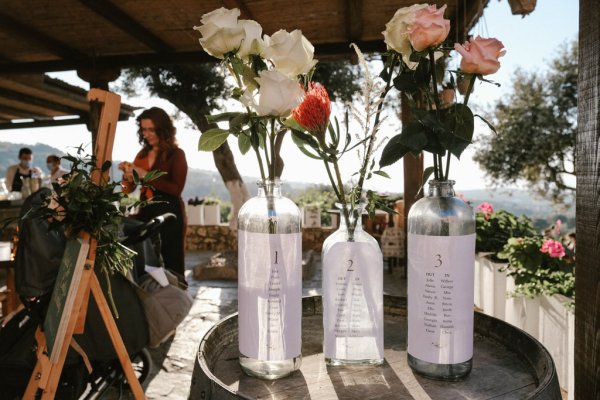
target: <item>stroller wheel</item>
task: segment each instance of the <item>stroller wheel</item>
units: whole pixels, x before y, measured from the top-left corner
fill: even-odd
[[[152,369],[153,365],[153,361],[150,353],[145,347],[139,352],[131,357],[132,361],[132,365],[135,373],[140,383],[142,385],[148,377]]]

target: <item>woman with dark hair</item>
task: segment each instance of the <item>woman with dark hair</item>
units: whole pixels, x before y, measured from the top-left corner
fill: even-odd
[[[120,163],[118,168],[124,171],[124,191],[129,191],[133,189],[133,171],[135,170],[141,179],[150,171],[154,170],[167,173],[149,183],[154,188],[141,191],[142,199],[153,199],[152,203],[141,209],[138,218],[144,221],[148,221],[157,216],[169,212],[176,215],[178,219],[165,222],[160,232],[162,241],[161,253],[166,267],[183,276],[185,268],[184,257],[184,243],[186,227],[186,218],[183,201],[181,195],[184,188],[188,169],[184,151],[178,147],[175,138],[176,130],[171,119],[163,109],[157,107],[153,107],[144,111],[137,117],[139,142],[142,146],[133,163],[125,162]]]

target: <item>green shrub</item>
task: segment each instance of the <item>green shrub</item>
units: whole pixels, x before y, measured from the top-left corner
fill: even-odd
[[[531,219],[526,216],[516,216],[508,211],[502,210],[494,211],[488,203],[489,208],[479,206],[479,210],[476,214],[476,252],[490,252],[494,253],[493,258],[497,259],[496,254],[502,250],[510,237],[523,237],[536,235],[537,233],[533,227]],[[487,211],[492,210],[491,212],[482,211],[482,208]]]

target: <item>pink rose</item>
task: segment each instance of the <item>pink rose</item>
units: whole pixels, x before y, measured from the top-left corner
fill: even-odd
[[[462,72],[466,73],[486,75],[492,74],[498,71],[500,65],[498,58],[505,54],[504,45],[498,40],[494,38],[485,39],[478,36],[462,45],[455,43],[454,47],[456,51],[460,53],[463,57],[460,64],[460,68]]]
[[[420,9],[415,12],[414,18],[408,30],[408,36],[414,50],[419,52],[431,47],[436,46],[443,42],[448,36],[450,29],[450,21],[443,18],[446,7],[445,5],[438,9],[436,5],[431,5],[427,7]]]
[[[553,258],[560,258],[565,256],[565,250],[563,244],[558,241],[551,239],[545,239],[540,249],[541,253],[548,253],[549,256]]]
[[[481,212],[485,214],[489,214],[494,212],[494,208],[493,207],[490,203],[486,202],[482,202],[478,207],[478,208]]]

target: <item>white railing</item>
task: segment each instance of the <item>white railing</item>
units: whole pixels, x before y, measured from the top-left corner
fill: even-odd
[[[541,342],[551,355],[555,364],[560,386],[563,390],[567,391],[569,400],[574,399],[574,311],[565,306],[569,299],[560,295],[547,296],[543,295],[533,298],[529,298],[522,296],[515,297],[511,295],[515,288],[514,279],[501,270],[506,267],[506,263],[496,263],[489,259],[487,254],[480,253],[476,255],[475,264],[475,287],[474,304],[486,314],[507,322],[525,331]]]

